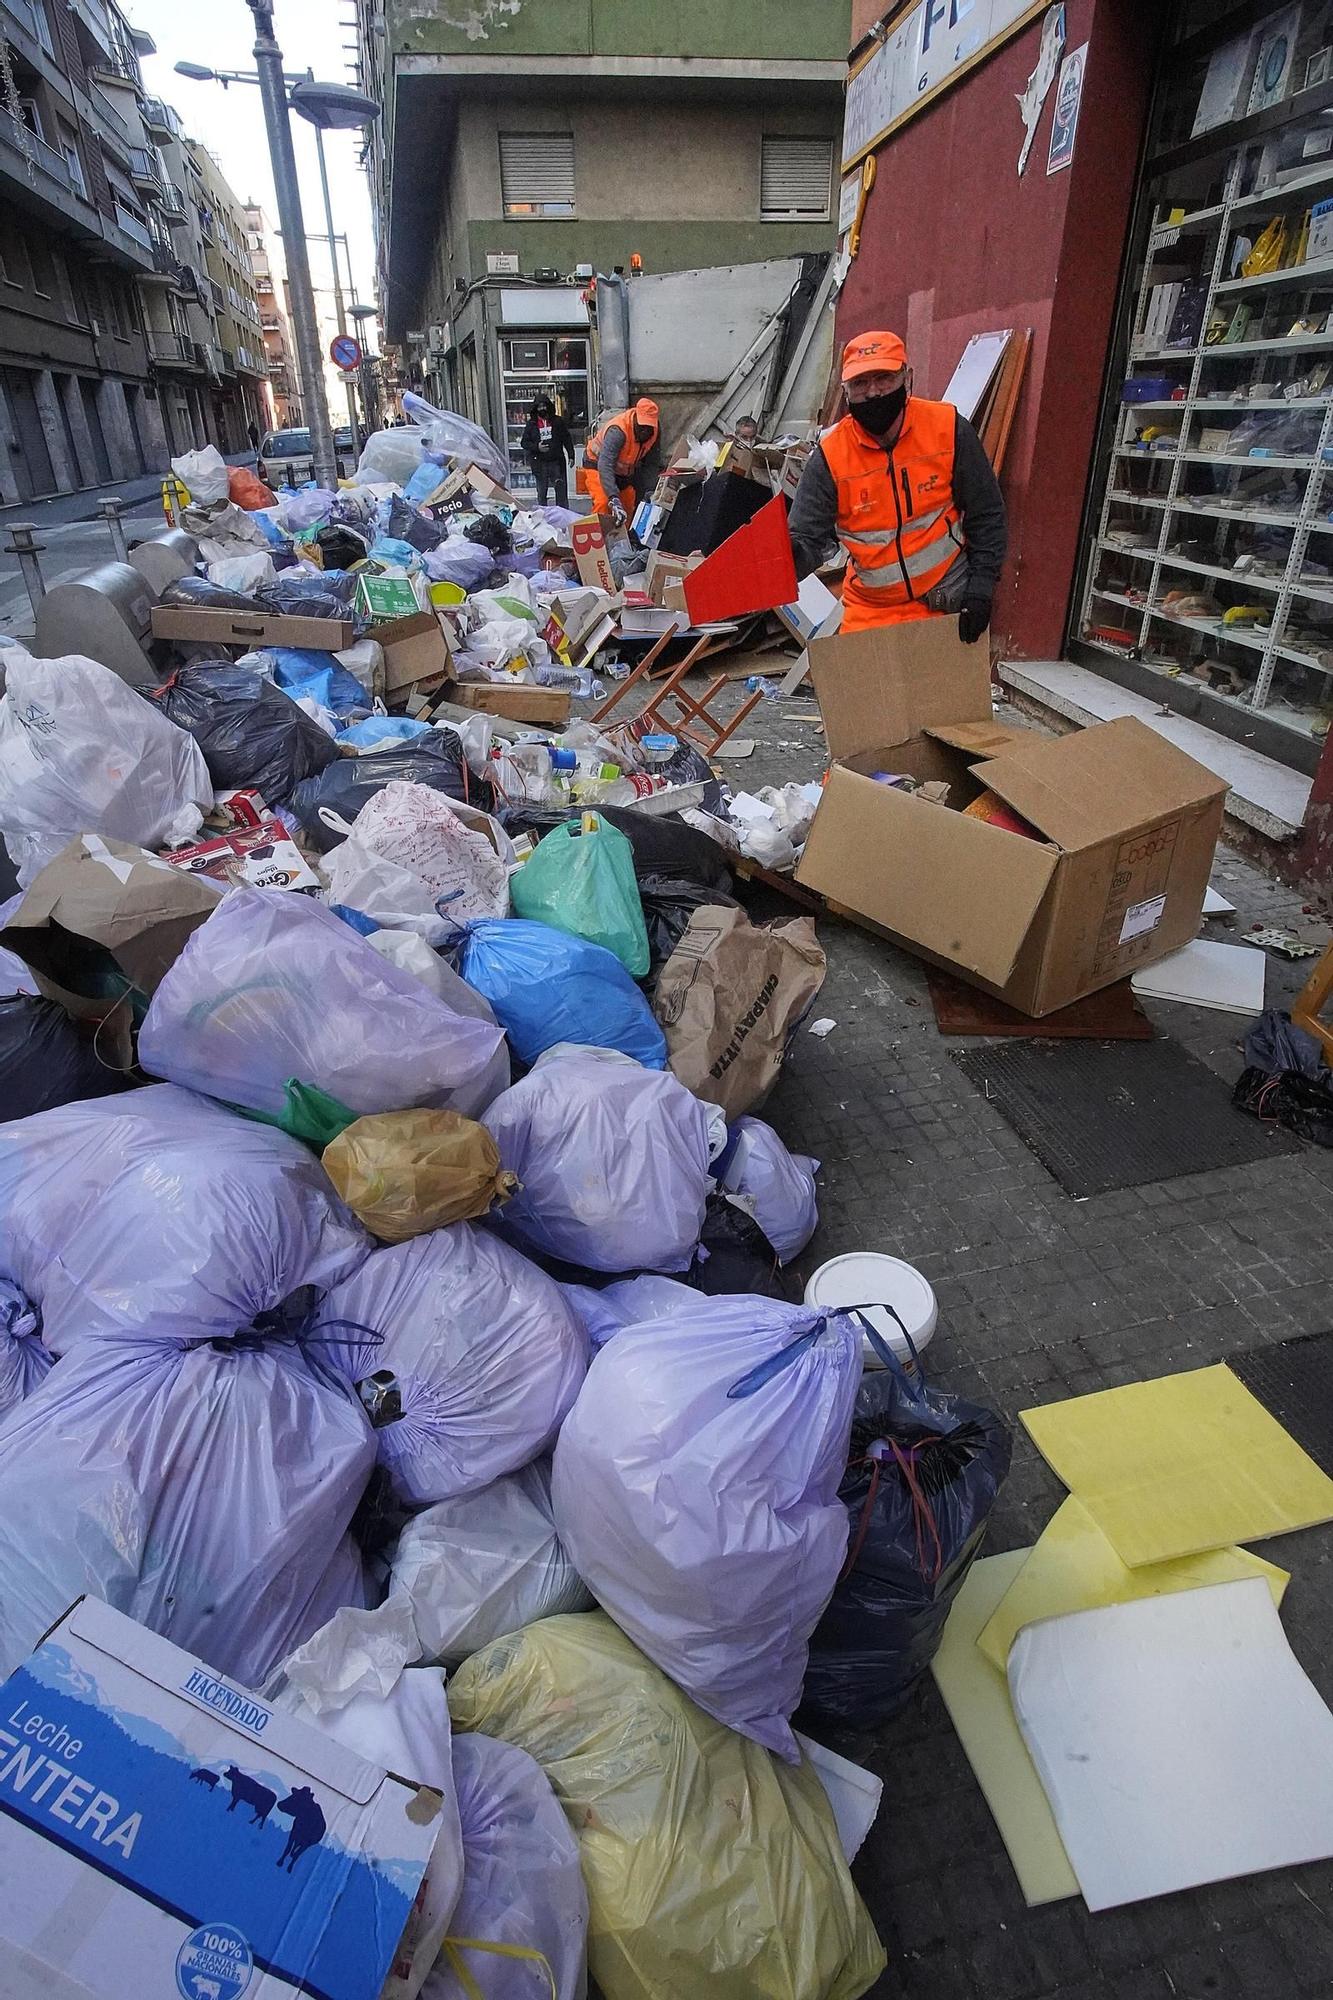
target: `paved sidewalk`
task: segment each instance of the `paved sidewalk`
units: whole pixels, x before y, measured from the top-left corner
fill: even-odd
[[[830,972],[815,1012],[838,1022],[826,1040],[802,1032],[766,1114],[792,1147],[821,1157],[821,1229],[797,1273],[853,1247],[881,1248],[919,1264],[937,1289],[941,1320],[927,1363],[940,1382],[997,1409],[1014,1428],[1014,1466],[992,1523],[989,1553],[1031,1545],[1065,1494],[1016,1421],[1032,1404],[1213,1362],[1263,1343],[1333,1326],[1333,1152],[1310,1147],[1252,1165],[1074,1202],[958,1069],[936,1029],[921,963],[852,927],[821,919]],[[1079,1899],[1030,1912],[932,1680],[874,1740],[849,1744],[885,1781],[883,1809],[854,1870],[890,1956],[876,1995],[933,2000],[1280,2000],[1333,1992],[1333,1863],[1262,1876],[1092,1917]],[[1333,1702],[1333,1527],[1265,1543],[1261,1552],[1293,1573],[1282,1616],[1295,1651],[1325,1698]],[[742,728],[762,740],[754,756],[722,766],[734,788],[812,778],[823,770],[823,739],[797,712],[814,713],[810,696],[759,707]],[[1221,852],[1212,879],[1238,908],[1232,932],[1213,922],[1208,935],[1239,938],[1253,922],[1295,920],[1316,935],[1326,929],[1243,860]],[[1213,1067],[1228,1094],[1241,1066],[1238,1017],[1154,1003],[1154,1021]],[[1268,1004],[1285,1004],[1307,971],[1268,956]]]
[[[161,482],[166,475],[166,468],[160,472],[133,477],[46,498],[0,506],[0,532],[13,521],[30,521],[43,528],[70,522],[96,522],[98,504],[103,498],[118,497],[127,503],[126,518],[144,511],[161,512]],[[229,466],[255,465],[257,455],[254,450],[248,448],[242,453],[224,455]]]

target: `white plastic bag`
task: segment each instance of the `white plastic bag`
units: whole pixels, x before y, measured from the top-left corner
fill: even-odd
[[[408,1666],[417,1656],[416,1636],[406,1599],[392,1597],[376,1611],[341,1610],[285,1662],[266,1693],[272,1703],[333,1738],[374,1765],[440,1794],[436,1842],[392,1967],[377,2000],[414,2000],[435,1962],[463,1887],[463,1849],[453,1772],[451,1733],[443,1673],[436,1667]]]
[[[403,409],[412,423],[424,426],[433,449],[443,452],[462,464],[469,464],[486,472],[502,486],[508,478],[507,460],[486,431],[470,420],[432,404],[410,389],[402,394]]]
[[[851,1317],[745,1295],[700,1298],[694,1308],[615,1335],[595,1356],[577,1404],[563,1427],[554,1460],[553,1505],[562,1544],[597,1600],[642,1650],[709,1714],[794,1763],[800,1758],[788,1720],[800,1700],[811,1634],[832,1593],[848,1546],[848,1514],[837,1493],[846,1465],[853,1407],[861,1376],[861,1338]]]
[[[410,1505],[422,1506],[478,1490],[549,1449],[584,1380],[589,1353],[582,1329],[553,1280],[488,1230],[460,1222],[374,1253],[347,1284],[334,1287],[322,1300],[314,1331],[323,1358],[383,1409],[375,1443],[396,1494]]]
[[[814,1158],[792,1154],[772,1127],[757,1118],[741,1115],[730,1128],[730,1149],[720,1167],[719,1182],[761,1227],[783,1265],[805,1249],[819,1223],[815,1179],[820,1163]]]
[[[0,1268],[41,1311],[43,1342],[58,1355],[88,1340],[223,1341],[252,1331],[260,1315],[275,1312],[306,1285],[324,1289],[351,1274],[371,1251],[371,1239],[336,1195],[317,1158],[295,1139],[172,1086],[163,1085],[58,1107],[0,1127]]]
[[[371,949],[357,932],[318,903],[283,892],[234,888],[195,932],[159,986],[140,1030],[139,1058],[146,1071],[231,1103],[276,1116],[288,1114],[290,1080],[316,1086],[358,1114],[425,1107],[463,1110],[503,1040],[498,1027],[454,1011]]]
[[[702,1227],[710,1179],[709,1119],[704,1107],[670,1072],[651,1070],[613,1051],[559,1046],[542,1056],[529,1074],[491,1104],[483,1119],[499,1145],[502,1164],[522,1185],[497,1219],[497,1226],[523,1247],[598,1271],[681,1270],[688,1268]]]
[[[424,883],[435,906],[457,923],[508,915],[509,902],[509,871],[484,834],[469,829],[443,796],[427,786],[394,779],[366,802],[357,817],[354,836],[359,847],[410,871]]]
[[[272,545],[254,515],[234,503],[228,503],[210,510],[206,527],[198,532],[198,544],[201,557],[208,564],[248,554],[270,552]]]
[[[214,444],[209,444],[198,450],[188,452],[171,460],[172,470],[189,491],[191,504],[206,506],[228,499],[228,468],[225,460]]]
[[[258,1686],[282,1659],[346,1603],[365,1603],[359,1559],[345,1534],[374,1462],[373,1434],[353,1394],[289,1342],[247,1346],[117,1341],[81,1342],[0,1426],[0,1674],[8,1675],[82,1593],[104,1600],[247,1686]]]
[[[426,2000],[540,2000],[585,2000],[588,1909],[577,1840],[542,1768],[523,1750],[483,1735],[459,1735],[453,1739],[453,1766],[464,1853],[463,1886],[443,1954],[422,1988]]]
[[[452,1667],[493,1640],[544,1617],[591,1608],[592,1600],[560,1544],[551,1511],[549,1461],[542,1459],[471,1494],[440,1502],[412,1518],[402,1530],[392,1562],[391,1591],[410,1600],[423,1659]]]
[[[6,690],[0,701],[0,829],[24,887],[68,842],[83,833],[98,833],[152,850],[190,840],[213,802],[213,787],[203,755],[193,739],[112,671],[83,656],[38,660],[25,652],[6,650]]]
[[[207,574],[210,581],[225,589],[251,594],[260,586],[273,580],[276,573],[271,557],[266,551],[256,550],[253,554],[231,555],[208,563]]]
[[[383,646],[368,636],[356,642],[353,646],[335,654],[334,660],[352,674],[372,697],[377,698],[384,694],[385,668]]]
[[[429,946],[441,945],[452,933],[452,927],[436,910],[434,897],[420,876],[383,853],[371,851],[353,831],[319,863],[327,882],[327,902],[357,911],[389,930],[415,932]],[[321,816],[345,824],[328,807]]]

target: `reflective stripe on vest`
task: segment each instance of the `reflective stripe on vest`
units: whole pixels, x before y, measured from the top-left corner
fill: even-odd
[[[952,487],[957,414],[953,406],[914,397],[909,400],[904,428],[890,450],[874,442],[849,413],[819,442],[837,489],[837,531],[850,559],[848,584],[872,592],[882,604],[905,604],[923,596],[948,573],[966,542]]]
[[[617,458],[616,468],[618,479],[625,480],[642,458],[657,442],[658,432],[655,428],[652,438],[642,442],[635,435],[633,409],[605,419],[594,434],[587,439],[584,449],[583,463],[586,469],[596,470],[599,455],[607,432],[613,427],[619,427],[626,442]]]

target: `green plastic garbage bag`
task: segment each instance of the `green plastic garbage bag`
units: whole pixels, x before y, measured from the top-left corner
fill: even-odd
[[[579,820],[562,823],[543,838],[526,864],[511,877],[511,902],[514,914],[592,941],[612,951],[635,979],[648,974],[650,959],[646,927],[633,864],[633,850],[626,836],[595,813],[585,812]]]

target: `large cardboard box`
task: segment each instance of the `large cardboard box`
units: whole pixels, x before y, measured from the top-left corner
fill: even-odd
[[[177,641],[206,641],[228,648],[288,647],[336,652],[351,648],[356,635],[351,620],[302,616],[257,614],[213,608],[154,606],[150,615],[153,638]]]
[[[1196,935],[1227,789],[1224,781],[1133,717],[1111,721],[1055,739],[1002,725],[993,718],[987,650],[961,644],[954,619],[938,618],[812,641],[808,655],[833,763],[796,878],[891,934],[895,940],[1031,1015],[1047,1014],[1176,950]],[[1040,831],[1036,840],[966,815],[962,809],[989,790]],[[948,782],[949,802],[943,806],[874,781],[876,771]]]
[[[330,2000],[376,2000],[410,1918],[440,1823],[440,1794],[392,1776],[97,1600],[78,1600],[0,1691],[0,1992],[14,2000],[275,2000],[300,1993]]]
[[[384,651],[384,690],[386,698],[391,698],[407,687],[438,683],[448,672],[451,654],[445,629],[436,611],[417,611],[374,628],[374,638]]]

